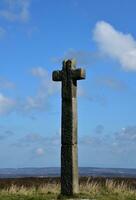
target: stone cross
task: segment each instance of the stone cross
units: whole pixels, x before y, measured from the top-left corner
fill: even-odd
[[[53,82],[54,81],[61,81],[62,83],[62,108],[61,129],[61,194],[66,195],[72,195],[78,193],[79,188],[78,177],[78,168],[77,137],[77,80],[85,79],[85,70],[80,68],[76,70],[75,62],[72,60],[66,60],[68,61],[63,61],[63,66],[61,71],[54,71],[52,75]]]

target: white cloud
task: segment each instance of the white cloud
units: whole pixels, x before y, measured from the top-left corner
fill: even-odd
[[[108,23],[104,21],[101,21],[96,24],[93,34],[94,32],[94,39],[97,43],[100,50],[103,54],[112,58],[118,61],[121,65],[123,69],[128,70],[136,70],[136,41],[132,36],[131,34],[125,34],[117,30],[111,25]]]
[[[37,148],[36,151],[36,155],[40,156],[44,155],[44,149],[42,148]]]
[[[7,97],[0,93],[0,115],[4,115],[7,114],[13,110],[16,104],[15,101]]]
[[[3,0],[5,7],[6,8],[1,9],[0,12],[0,16],[4,18],[9,21],[16,21],[27,22],[29,19],[30,14],[29,10],[30,4],[30,0]]]

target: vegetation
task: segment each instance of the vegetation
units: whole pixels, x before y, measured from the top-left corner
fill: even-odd
[[[83,181],[80,181],[80,193],[79,195],[71,198],[71,199],[75,198],[80,199],[104,200],[136,200],[136,181],[131,181],[108,179],[92,179],[90,178]],[[66,199],[66,197],[60,195],[60,182],[58,181],[51,181],[44,183],[44,181],[38,185],[36,184],[32,184],[32,186],[23,184],[21,185],[12,182],[12,180],[9,185],[9,186],[1,181],[0,182],[0,200],[46,200],[55,199]]]

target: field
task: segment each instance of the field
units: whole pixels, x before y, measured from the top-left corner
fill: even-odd
[[[40,200],[61,199],[66,199],[66,197],[61,196],[60,193],[60,179],[58,178],[21,178],[19,179],[0,179],[0,200]],[[136,179],[130,178],[91,178],[84,177],[80,178],[80,192],[78,196],[72,197],[73,198],[82,199],[103,200],[136,200]]]

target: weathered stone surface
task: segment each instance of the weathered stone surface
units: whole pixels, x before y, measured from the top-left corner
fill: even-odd
[[[77,148],[77,144],[73,144],[71,145],[62,145],[61,148],[61,190],[62,194],[69,195],[75,194],[78,193],[79,188],[78,179],[78,159]]]
[[[62,143],[61,150],[61,193],[65,195],[72,195],[78,193],[78,163],[77,142],[77,80],[85,79],[85,70],[81,69],[76,69],[75,62],[70,61],[72,60],[66,60],[68,61],[63,61],[63,64],[62,71],[54,71],[52,75],[53,82],[54,81],[62,81],[62,108],[61,139],[61,145]]]
[[[61,127],[62,125],[62,131],[61,140],[63,145],[68,145],[77,144],[77,103],[76,98],[72,98],[68,100],[68,99],[63,100],[62,105],[62,122]]]

